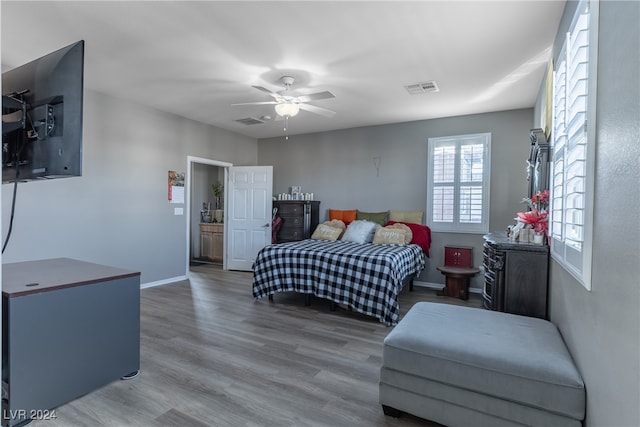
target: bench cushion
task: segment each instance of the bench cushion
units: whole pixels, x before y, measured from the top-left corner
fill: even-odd
[[[556,327],[546,320],[474,308],[435,303],[421,302],[414,305],[400,322],[385,338],[383,350],[383,367],[478,393],[527,405],[580,420],[585,416],[585,397],[584,384]]]

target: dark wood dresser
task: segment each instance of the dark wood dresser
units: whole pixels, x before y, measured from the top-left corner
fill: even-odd
[[[319,201],[273,201],[273,207],[278,209],[277,213],[283,220],[282,225],[277,235],[277,243],[302,240],[309,238],[319,223]]]
[[[547,319],[547,305],[549,250],[548,245],[543,245],[510,241],[505,233],[491,233],[484,236],[483,263],[485,278],[483,293],[483,303],[485,308],[493,310]]]

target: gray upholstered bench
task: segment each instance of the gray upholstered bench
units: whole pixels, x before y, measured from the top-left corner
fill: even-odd
[[[556,327],[552,323],[541,319],[479,309],[444,304],[422,302],[415,304],[384,340],[383,359],[380,376],[379,398],[386,415],[398,416],[403,412],[450,426],[581,426],[585,413],[585,390],[583,381]]]

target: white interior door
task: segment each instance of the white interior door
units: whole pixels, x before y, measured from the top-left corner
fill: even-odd
[[[242,167],[230,167],[227,188],[227,209],[226,230],[227,236],[226,269],[250,271],[260,249],[271,243],[272,219],[272,206],[273,170],[272,166],[244,166]]]

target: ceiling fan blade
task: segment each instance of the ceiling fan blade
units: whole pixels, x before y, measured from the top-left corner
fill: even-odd
[[[298,105],[300,109],[308,111],[317,114],[327,117],[333,117],[336,113],[337,112],[320,107],[308,104],[300,103]]]
[[[306,95],[303,95],[296,97],[300,102],[306,102],[319,100],[326,99],[335,98],[335,95],[328,91],[323,91],[325,92],[319,92]]]
[[[254,102],[240,103],[230,104],[233,106],[252,105],[274,105],[279,103],[275,101],[265,101],[263,102]]]
[[[281,97],[282,96],[266,88],[259,86],[252,86],[252,87],[261,91],[271,96],[276,99],[280,99]]]

